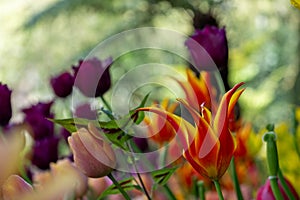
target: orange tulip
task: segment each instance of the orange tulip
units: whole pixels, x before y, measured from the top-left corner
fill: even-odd
[[[186,99],[190,106],[197,110],[200,110],[201,105],[203,104],[209,109],[213,108],[211,107],[217,103],[213,101],[216,99],[217,92],[216,89],[212,87],[210,80],[210,78],[206,72],[202,72],[200,78],[199,78],[194,74],[192,70],[188,69],[186,69],[187,81],[185,81],[175,80],[179,83],[183,90],[186,96]]]
[[[195,126],[192,125],[184,119],[171,113],[165,111],[161,109],[151,107],[138,109],[138,111],[149,111],[166,116],[166,120],[170,123],[177,132],[178,136],[181,140],[180,143],[184,149],[184,153],[183,154],[186,159],[193,167],[200,174],[213,180],[219,180],[224,174],[228,167],[236,147],[235,141],[229,129],[229,116],[231,116],[234,107],[239,97],[244,90],[237,90],[244,83],[241,83],[236,85],[224,95],[217,109],[216,113],[211,113],[204,105],[200,113],[188,104],[185,100],[179,99],[179,100],[187,109],[193,118],[194,120]]]
[[[148,131],[151,139],[157,143],[161,146],[163,146],[163,144],[170,141],[174,136],[176,134],[170,123],[164,123],[166,122],[162,118],[158,116],[154,116],[152,119],[152,121],[147,117],[144,118],[145,123],[149,125]],[[161,108],[171,113],[173,113],[177,107],[179,103],[175,103],[169,104],[169,99],[165,99],[161,102],[160,107]],[[153,124],[153,126],[150,125]]]
[[[5,200],[12,200],[19,199],[23,196],[21,195],[27,194],[33,192],[33,190],[32,186],[19,176],[17,175],[11,175],[4,183],[2,186],[2,189],[3,195],[1,199],[3,198]]]

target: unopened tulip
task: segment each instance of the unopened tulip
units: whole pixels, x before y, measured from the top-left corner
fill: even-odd
[[[57,76],[51,78],[50,83],[54,92],[56,95],[56,96],[64,98],[71,94],[74,82],[74,78],[70,73],[66,72],[63,73]]]
[[[228,47],[225,29],[220,29],[214,26],[205,26],[205,28],[201,30],[196,30],[194,34],[185,43],[189,50],[195,63],[197,69],[208,70],[214,70],[215,64],[218,69],[227,68],[228,62]]]
[[[88,130],[83,128],[80,129],[76,132],[71,135],[68,139],[69,144],[74,156],[74,161],[76,165],[83,173],[89,177],[94,178],[102,177],[108,175],[116,165],[116,160],[115,155],[110,145],[105,141],[103,139],[101,135],[95,126],[90,123],[88,126]]]
[[[78,66],[74,67],[75,85],[85,96],[90,97],[97,97],[101,96],[108,91],[111,85],[111,80],[109,70],[109,68],[112,62],[112,59],[108,59],[104,61],[103,62],[98,59],[94,57],[94,58],[89,59],[82,61],[80,61]]]

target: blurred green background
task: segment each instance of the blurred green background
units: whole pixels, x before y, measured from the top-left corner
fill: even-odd
[[[281,121],[290,115],[290,103],[297,103],[299,89],[296,83],[299,76],[300,28],[300,11],[292,7],[288,0],[279,0],[275,1],[267,0],[240,1],[236,0],[225,1],[209,0],[200,1],[192,0],[186,1],[172,0],[132,0],[128,1],[108,0],[99,1],[95,0],[84,1],[80,0],[46,0],[39,2],[34,1],[2,0],[0,4],[1,37],[0,50],[0,80],[14,89],[14,111],[27,104],[38,99],[48,99],[52,97],[48,82],[48,78],[77,63],[80,58],[84,58],[97,44],[112,35],[128,29],[146,26],[162,27],[178,31],[188,35],[193,33],[192,19],[195,11],[210,12],[215,16],[222,26],[226,26],[230,49],[230,81],[231,85],[244,80],[247,84],[247,90],[242,96],[240,101],[246,118],[258,124]]]

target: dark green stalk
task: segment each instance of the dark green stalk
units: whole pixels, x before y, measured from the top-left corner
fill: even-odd
[[[234,185],[235,191],[236,191],[236,195],[238,200],[242,200],[244,199],[241,191],[238,178],[235,165],[234,158],[233,156],[230,164],[231,173]]]
[[[277,176],[269,176],[269,178],[271,186],[272,191],[276,200],[284,200],[284,199],[280,191],[278,184],[278,180]]]
[[[166,183],[164,186],[163,184],[164,189],[165,189],[168,196],[170,200],[176,200],[176,198],[172,191],[171,190]]]
[[[224,199],[221,189],[220,185],[218,180],[213,180],[216,190],[218,194],[218,196],[220,200],[224,200]]]
[[[118,189],[124,197],[126,200],[130,200],[130,198],[126,192],[121,186],[118,182],[113,176],[110,172],[108,175],[107,175]]]
[[[282,185],[285,192],[290,200],[296,200],[290,189],[287,184],[285,180],[281,170],[279,168],[278,177],[279,178],[281,185]]]
[[[111,106],[110,106],[103,96],[100,96],[101,99],[104,104],[108,110],[112,112]]]

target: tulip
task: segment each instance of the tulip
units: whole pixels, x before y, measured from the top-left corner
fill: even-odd
[[[197,69],[208,70],[214,70],[214,66],[216,65],[218,69],[227,68],[228,62],[228,47],[225,29],[219,29],[214,26],[205,26],[205,28],[201,30],[196,30],[194,34],[185,43],[188,48],[190,52]]]
[[[77,167],[87,176],[93,178],[97,178],[105,176],[109,174],[116,165],[116,159],[113,150],[108,143],[104,141],[96,127],[90,123],[88,125],[88,130],[83,128],[80,129],[76,132],[71,135],[68,139],[69,144],[74,156],[74,161]]]
[[[149,118],[145,117],[145,123],[148,124],[149,124],[148,130],[150,138],[161,146],[163,146],[163,144],[169,141],[174,137],[175,133],[175,132],[170,124],[171,123],[166,122],[159,116],[154,116],[151,120],[153,121],[151,122]],[[169,104],[169,100],[167,99],[165,99],[161,102],[160,107],[163,109],[169,112],[173,113],[177,107],[178,105],[177,103]]]
[[[186,96],[186,99],[190,106],[200,111],[200,105],[204,104],[207,108],[211,109],[213,105],[211,104],[215,104],[217,103],[213,101],[216,99],[216,94],[214,89],[211,84],[207,73],[202,71],[200,79],[189,69],[186,69],[187,81],[184,81],[176,80],[180,85],[184,92]]]
[[[58,138],[55,136],[50,136],[52,137],[47,137],[40,140],[36,140],[33,147],[32,163],[41,169],[48,169],[51,162],[56,162],[58,159],[58,148],[59,138]]]
[[[219,180],[223,176],[229,165],[235,149],[236,147],[234,139],[229,129],[229,122],[228,118],[231,114],[236,103],[239,97],[244,90],[237,90],[243,83],[238,84],[224,95],[216,112],[217,113],[211,113],[207,108],[203,107],[201,113],[194,109],[184,100],[179,100],[187,109],[193,118],[196,126],[193,126],[188,122],[182,118],[175,115],[174,114],[161,109],[148,107],[149,108],[141,108],[137,111],[149,111],[154,112],[160,115],[165,115],[166,118],[177,132],[185,149],[183,154],[186,159],[192,166],[195,170],[203,176],[215,181]]]
[[[54,132],[54,124],[46,118],[52,118],[54,117],[50,110],[53,102],[48,102],[50,103],[39,103],[30,107],[31,108],[26,108],[22,110],[25,115],[24,121],[30,126],[29,132],[30,132],[34,139],[42,139],[46,137],[53,136]]]
[[[33,192],[33,190],[32,186],[19,176],[17,175],[12,175],[3,183],[2,188],[2,198],[0,199],[7,200],[14,200],[21,199],[21,197],[25,194],[29,194],[27,193]]]
[[[50,83],[55,94],[59,97],[65,98],[66,97],[71,94],[74,82],[74,78],[70,73],[66,72],[63,73],[57,76],[51,78]]]
[[[87,103],[80,105],[78,107],[77,106],[74,114],[76,117],[88,119],[90,120],[94,120],[97,119],[97,111],[91,109],[91,105]]]
[[[88,188],[88,178],[72,163],[67,159],[62,159],[64,160],[60,160],[56,163],[52,163],[50,164],[51,172],[52,176],[60,177],[67,173],[68,173],[72,174],[74,182],[70,187],[73,187],[73,191],[75,191],[75,196],[78,197],[82,197],[86,192]]]
[[[0,126],[6,126],[9,122],[12,116],[11,95],[12,91],[8,88],[6,84],[4,84],[0,83]]]
[[[74,69],[75,85],[85,96],[90,97],[98,97],[104,95],[109,89],[111,85],[111,80],[109,70],[110,66],[112,62],[111,58],[108,59],[103,62],[96,58],[91,58],[91,59],[80,61],[78,66],[72,68]]]
[[[275,197],[272,191],[270,180],[268,179],[265,184],[259,190],[257,194],[257,195],[256,199],[259,200],[267,200],[265,199],[271,200],[275,200]],[[286,179],[285,180],[293,195],[296,200],[299,200],[299,197],[296,191],[290,182]],[[284,191],[283,187],[281,183],[278,178],[278,183],[280,192],[282,195],[284,199],[284,200],[288,200],[289,199],[287,195]]]

